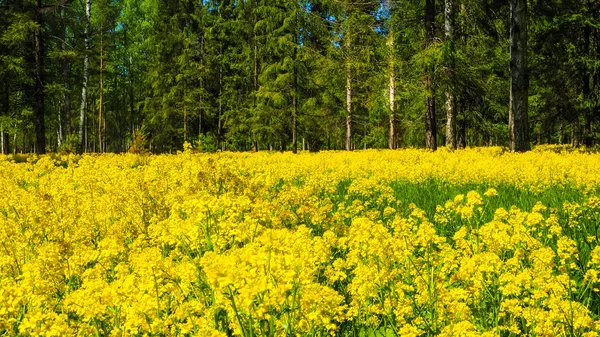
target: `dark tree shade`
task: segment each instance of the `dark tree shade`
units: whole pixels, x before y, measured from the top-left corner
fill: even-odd
[[[437,131],[436,106],[434,79],[435,65],[429,65],[426,70],[425,78],[426,92],[425,136],[427,148],[435,151],[437,148]],[[425,18],[426,44],[429,46],[434,43],[435,35],[435,0],[425,0]]]
[[[43,29],[44,23],[42,12],[43,7],[42,0],[36,0],[35,9],[35,17],[38,27],[35,28],[35,80],[35,136],[36,152],[43,155],[46,151],[45,104],[45,54],[44,33]]]
[[[511,0],[510,5],[511,12],[510,29],[510,75],[511,83],[510,92],[509,125],[510,149],[514,152],[521,152],[530,150],[528,123],[528,90],[529,86],[527,56],[527,37],[528,21],[527,0]]]

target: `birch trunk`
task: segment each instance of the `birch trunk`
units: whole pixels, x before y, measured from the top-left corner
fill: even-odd
[[[103,131],[103,127],[102,129],[103,123],[103,35],[101,31],[100,46],[100,59],[99,92],[99,108],[98,131],[98,136],[99,152],[104,152]]]
[[[396,90],[395,81],[395,75],[394,52],[394,42],[393,31],[390,31],[388,36],[389,58],[389,106],[390,110],[389,123],[389,134],[388,143],[389,149],[395,149],[395,88]]]
[[[351,55],[350,57],[351,49],[351,39],[350,28],[348,28],[348,32],[346,38],[347,59],[346,60],[346,77],[347,81],[346,90],[346,107],[347,111],[346,122],[346,126],[345,149],[348,151],[352,150],[352,91],[352,83],[351,60]]]
[[[85,131],[85,124],[87,105],[87,88],[88,84],[89,62],[89,54],[90,44],[89,40],[90,28],[91,4],[91,0],[86,0],[85,25],[85,30],[84,32],[85,36],[84,40],[85,46],[86,51],[84,57],[84,68],[83,79],[82,94],[80,112],[79,126],[78,145],[79,151],[85,152],[87,147],[87,135]]]
[[[450,55],[448,62],[448,72],[450,87],[446,94],[446,145],[449,149],[453,150],[457,148],[456,127],[456,117],[454,87],[455,79],[454,56],[454,0],[445,0],[445,35],[447,43],[449,43]]]
[[[223,86],[223,68],[221,63],[219,70],[219,85],[218,114],[217,137],[217,148],[219,148],[221,144],[222,140],[223,116],[223,106],[222,102],[223,98],[222,96]],[[221,56],[222,54],[222,48],[221,50]]]
[[[298,104],[297,99],[298,101],[297,94],[297,76],[295,73],[294,78],[295,76],[294,83],[293,105],[292,112],[292,149],[293,153],[297,153],[297,122]]]
[[[258,46],[256,34],[254,31],[253,36],[253,50],[254,48],[253,57],[253,109],[256,109],[257,105],[258,81]],[[258,141],[253,127],[252,130],[252,149],[254,152],[258,152]],[[256,16],[255,21],[253,28],[256,23]]]
[[[198,131],[198,135],[199,139],[202,134],[203,130],[202,126],[203,122],[203,106],[202,108],[203,100],[203,96],[204,80],[201,75],[199,81],[200,88],[199,103],[198,123],[199,123]],[[204,66],[204,34],[201,34],[200,41],[200,54],[201,58],[200,61],[201,67],[203,70]]]
[[[292,149],[293,153],[297,153],[298,148],[297,133],[297,126],[298,104],[298,72],[296,67],[296,63],[298,58],[298,52],[300,40],[299,36],[300,32],[298,16],[298,9],[296,9],[295,18],[296,22],[295,31],[294,61],[293,68],[293,79],[292,108]]]
[[[13,155],[16,155],[17,147],[17,125],[15,122],[14,128],[13,141]]]
[[[351,143],[352,130],[351,126],[352,122],[352,113],[351,111],[352,105],[351,101],[352,97],[352,81],[350,65],[347,65],[347,75],[346,98],[346,106],[347,110],[346,123],[346,127],[345,150],[352,150]]]
[[[528,133],[528,80],[527,57],[527,18],[528,20],[527,0],[510,0],[511,15],[510,30],[510,65],[511,85],[510,92],[509,125],[510,149],[514,152],[524,152],[530,149]]]
[[[256,33],[254,29],[253,30],[253,89],[253,109],[256,109],[257,105],[257,95],[259,87],[258,84],[258,66],[259,68],[258,59],[258,45]],[[258,144],[257,137],[252,127],[252,149],[254,152],[258,152]],[[256,13],[254,19],[253,28],[254,28],[258,19],[257,20]],[[255,1],[255,9],[257,5]]]
[[[58,116],[57,135],[57,145],[60,149],[62,143],[63,137],[62,122],[63,124],[62,118],[62,114],[61,110],[64,108],[60,107],[59,106],[58,112]]]

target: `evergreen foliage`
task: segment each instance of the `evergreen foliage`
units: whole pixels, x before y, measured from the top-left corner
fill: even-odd
[[[0,0],[0,143],[3,153],[57,151],[78,148],[74,140],[81,134],[79,152],[129,151],[137,134],[145,134],[148,150],[155,152],[175,152],[186,141],[195,144],[210,139],[216,150],[301,150],[377,148],[498,145],[509,146],[512,130],[509,124],[511,81],[510,60],[511,7],[508,2],[469,0],[438,1],[428,0],[200,0],[91,0],[89,40],[86,47],[86,1],[58,0]],[[579,0],[519,1],[527,10],[525,41],[517,46],[526,46],[526,66],[519,75],[521,92],[528,96],[524,128],[522,149],[546,143],[594,146],[599,141],[600,109],[600,9],[594,2]],[[88,80],[84,81],[84,58],[89,61]],[[83,103],[82,87],[87,86]]]

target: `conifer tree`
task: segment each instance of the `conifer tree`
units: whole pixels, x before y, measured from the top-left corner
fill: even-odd
[[[511,78],[510,99],[509,115],[510,149],[514,152],[521,152],[529,150],[528,123],[528,90],[529,86],[527,52],[528,9],[526,0],[511,0],[510,5],[511,10],[510,29],[510,74]]]
[[[202,150],[297,150],[380,148],[419,146],[435,149],[442,135],[448,148],[489,145],[509,146],[513,151],[526,151],[530,145],[549,143],[596,146],[600,135],[600,70],[600,11],[595,3],[581,0],[532,2],[513,0],[509,2],[467,0],[421,1],[391,0],[162,0],[0,0],[0,151],[127,151],[134,138],[146,139],[146,147],[154,152],[175,152],[187,140]],[[445,127],[438,127],[437,120],[445,121]]]

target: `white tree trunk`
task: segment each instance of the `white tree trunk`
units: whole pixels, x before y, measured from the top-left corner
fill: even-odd
[[[446,94],[446,102],[445,106],[446,114],[446,146],[452,150],[456,149],[457,145],[456,130],[456,116],[454,88],[455,69],[454,68],[454,0],[445,0],[445,34],[446,40],[450,45],[450,58],[447,64],[450,87]]]
[[[91,0],[86,0],[86,9],[85,36],[85,40],[84,40],[86,52],[84,56],[84,71],[80,112],[79,126],[78,145],[79,151],[84,152],[87,147],[86,143],[84,147],[84,135],[85,124],[87,105],[87,90],[88,84],[89,62],[89,58],[90,44],[89,40],[90,28],[91,6]]]
[[[347,75],[346,98],[346,106],[347,110],[346,123],[346,133],[345,146],[346,150],[352,150],[351,146],[352,126],[351,128],[352,120],[352,113],[351,111],[352,105],[351,101],[352,97],[352,81],[350,65],[348,63],[347,70]]]
[[[346,62],[346,75],[347,79],[346,92],[346,110],[347,108],[346,126],[345,149],[349,151],[352,150],[352,142],[351,144],[352,136],[352,85],[351,60],[350,53],[351,47],[351,43],[350,41],[351,37],[348,31],[346,46],[348,55]]]
[[[389,106],[390,110],[389,123],[389,134],[388,145],[390,149],[395,149],[395,126],[394,128],[395,120],[395,88],[396,90],[395,81],[395,76],[394,53],[394,44],[393,31],[390,31],[388,38],[389,54],[390,52],[389,61]]]
[[[14,127],[13,142],[13,155],[17,154],[16,153],[17,147],[17,126],[16,122]]]
[[[103,137],[103,56],[104,58],[103,51],[103,35],[101,31],[100,36],[100,64],[99,75],[100,73],[99,80],[99,103],[98,126],[98,145],[99,143],[98,149],[99,153],[104,151],[103,144],[104,144]]]

